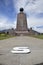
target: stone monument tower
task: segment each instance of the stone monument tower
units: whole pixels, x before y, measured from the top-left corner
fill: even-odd
[[[27,24],[27,20],[26,15],[24,12],[24,9],[22,8],[20,8],[20,13],[18,13],[17,18],[17,22],[16,33],[18,33],[23,34],[28,32]]]
[[[22,8],[20,8],[20,13],[18,13],[17,18],[17,23],[15,31],[14,29],[9,30],[9,34],[12,35],[31,35],[36,34],[34,35],[38,34],[39,34],[39,33],[33,30],[31,29],[33,28],[28,29],[27,26],[27,20],[25,12],[24,14],[24,9]]]

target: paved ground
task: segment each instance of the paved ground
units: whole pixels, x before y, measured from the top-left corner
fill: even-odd
[[[19,36],[21,37],[16,37],[4,40],[0,40],[0,64],[5,65],[34,65],[39,63],[43,63],[43,40],[38,39],[26,36]],[[28,46],[30,48],[31,52],[32,53],[26,54],[13,54],[9,51],[11,51],[13,47],[15,47],[16,46]]]

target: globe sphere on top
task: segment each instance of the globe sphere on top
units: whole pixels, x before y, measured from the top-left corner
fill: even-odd
[[[22,8],[20,8],[20,12],[23,12],[25,10]]]

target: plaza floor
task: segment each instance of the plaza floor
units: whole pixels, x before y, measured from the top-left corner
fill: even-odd
[[[25,36],[19,36],[17,37],[11,38],[4,40],[0,40],[0,65],[2,64],[3,65],[34,65],[39,64],[39,65],[43,63],[43,40],[34,38],[33,37]],[[29,48],[31,51],[31,53],[27,54],[13,54],[10,52],[14,46],[15,48],[16,46],[20,46],[20,47],[24,46],[29,47]]]

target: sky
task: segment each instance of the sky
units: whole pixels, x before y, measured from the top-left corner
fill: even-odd
[[[8,29],[11,28],[9,29],[14,28],[15,29],[16,28],[17,20],[17,15],[19,12],[19,10],[22,6],[24,9],[24,13],[26,13],[27,19],[27,24],[28,28],[33,27],[31,28],[41,33],[43,33],[43,0],[0,0],[0,30]]]

